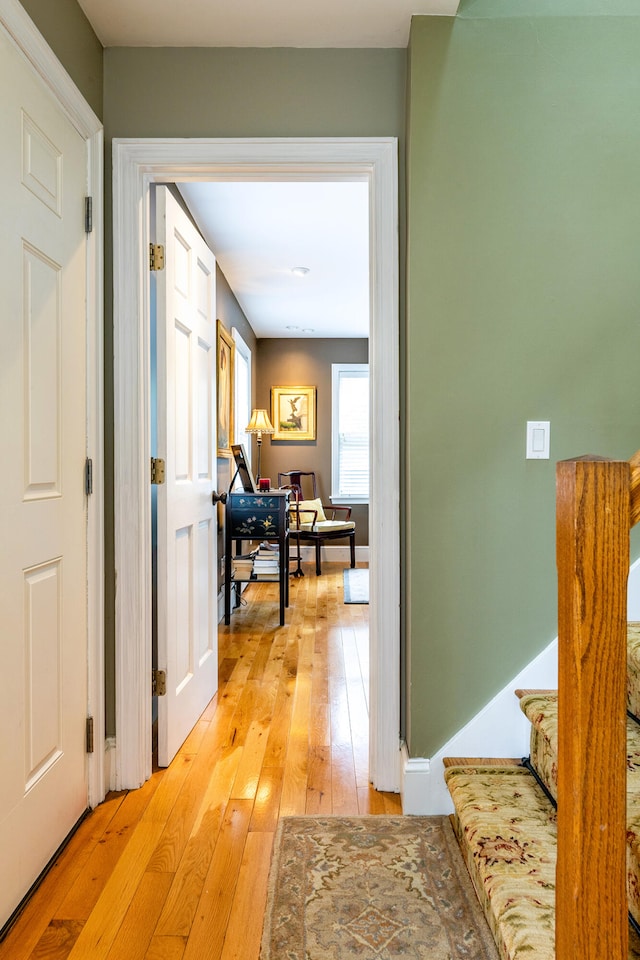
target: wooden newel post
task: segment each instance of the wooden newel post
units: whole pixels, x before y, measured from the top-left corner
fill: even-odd
[[[626,611],[630,524],[629,463],[588,457],[557,464],[557,538],[559,645],[558,846],[556,885],[556,960],[628,960],[628,932],[626,885]]]

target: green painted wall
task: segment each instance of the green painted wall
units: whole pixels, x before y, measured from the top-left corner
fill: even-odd
[[[555,461],[586,452],[627,459],[640,444],[640,351],[638,237],[640,218],[640,123],[640,17],[472,19],[485,6],[477,0],[458,19],[414,18],[409,56],[408,153],[407,409],[409,570],[408,597],[409,743],[412,756],[430,756],[556,635],[554,497]],[[551,461],[527,461],[524,457],[526,420],[551,420]]]
[[[96,114],[101,120],[103,116],[103,48],[81,8],[75,0],[20,0],[22,5]]]
[[[109,48],[105,50],[105,126],[107,137],[148,136],[344,136],[403,135],[406,50],[365,50],[211,48]]]

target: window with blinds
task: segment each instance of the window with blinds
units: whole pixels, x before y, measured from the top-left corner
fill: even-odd
[[[351,502],[367,502],[369,496],[369,364],[332,364],[332,500]]]

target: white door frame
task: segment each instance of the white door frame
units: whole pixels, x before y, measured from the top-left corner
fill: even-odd
[[[370,778],[377,790],[400,790],[400,614],[399,433],[399,305],[397,142],[396,138],[324,138],[284,139],[113,139],[114,350],[115,440],[114,450],[116,607],[115,612],[116,679],[116,751],[112,789],[137,788],[151,775],[151,528],[149,482],[150,439],[148,246],[150,241],[149,191],[151,184],[184,181],[360,180],[368,182],[370,201],[370,340],[372,448],[370,519]]]
[[[103,750],[105,739],[104,710],[104,572],[103,397],[103,129],[101,123],[47,44],[18,0],[0,0],[0,24],[56,99],[59,106],[87,144],[87,195],[93,197],[93,230],[87,237],[86,285],[87,381],[86,411],[87,433],[87,457],[93,461],[93,493],[88,499],[87,562],[87,615],[88,693],[87,716],[92,716],[96,751],[88,756],[87,779],[89,806],[93,807],[105,797],[105,760]]]

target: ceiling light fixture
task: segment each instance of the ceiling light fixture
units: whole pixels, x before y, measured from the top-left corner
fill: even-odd
[[[313,333],[315,332],[314,328],[303,328],[302,331],[304,333]]]
[[[291,331],[295,331],[300,329],[299,326],[295,325],[288,325],[284,328]]]
[[[295,276],[304,277],[310,272],[310,268],[302,266],[294,267],[291,271]]]

